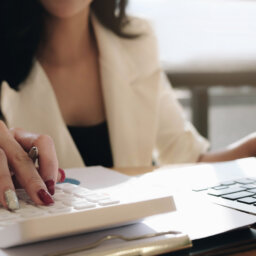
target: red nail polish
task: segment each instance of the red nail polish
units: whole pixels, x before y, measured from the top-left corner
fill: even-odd
[[[55,191],[55,184],[54,180],[48,180],[46,181],[45,182],[45,183],[50,194],[53,195],[54,195]]]
[[[58,170],[61,176],[59,183],[60,182],[64,182],[64,181],[66,177],[65,173],[63,169],[59,168]]]
[[[54,201],[50,194],[45,190],[44,189],[40,189],[37,193],[37,194],[40,199],[45,205],[49,205],[54,203]]]

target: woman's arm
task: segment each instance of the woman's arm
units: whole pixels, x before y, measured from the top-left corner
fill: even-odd
[[[256,156],[256,133],[253,133],[232,144],[225,149],[220,151],[214,152],[208,152],[204,154],[203,154],[199,157],[198,162],[213,162],[226,161],[233,160],[241,158]]]

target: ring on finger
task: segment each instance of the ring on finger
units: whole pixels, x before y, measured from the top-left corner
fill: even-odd
[[[28,156],[30,157],[33,162],[34,163],[35,163],[37,159],[39,154],[38,149],[36,146],[33,146],[29,151]]]

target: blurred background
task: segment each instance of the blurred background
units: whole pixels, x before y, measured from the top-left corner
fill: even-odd
[[[184,107],[186,116],[190,119],[201,133],[210,139],[213,149],[218,149],[256,130],[256,2],[248,0],[130,0],[128,13],[149,19],[153,26],[157,37],[161,63],[177,93],[178,98]]]

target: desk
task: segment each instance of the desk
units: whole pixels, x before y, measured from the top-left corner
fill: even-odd
[[[131,0],[130,11],[134,14],[140,15],[141,14],[151,19],[154,26],[159,43],[160,58],[167,74],[174,87],[185,87],[190,89],[192,93],[192,116],[193,122],[200,133],[206,137],[208,136],[208,87],[219,85],[226,86],[241,86],[245,85],[256,86],[256,1],[224,0],[226,1],[211,0]]]
[[[112,168],[115,170],[120,172],[121,173],[132,176],[137,175],[138,175],[154,171],[155,168],[153,167],[142,167],[130,168],[126,167],[128,168]],[[256,256],[256,249],[251,249],[253,250],[250,250],[233,254],[229,254],[227,255],[240,256]],[[230,238],[233,239],[233,235],[236,236],[237,238],[237,233],[231,233],[232,235],[231,237],[229,237],[229,241],[230,243]],[[174,164],[172,167],[177,168],[178,166],[180,167],[184,167],[180,165],[175,166]],[[175,255],[175,252],[174,254],[171,255]],[[185,254],[188,256],[190,255]],[[226,236],[225,234],[224,237]],[[210,244],[212,244],[211,242]],[[196,256],[196,254],[194,255]]]

